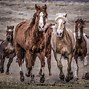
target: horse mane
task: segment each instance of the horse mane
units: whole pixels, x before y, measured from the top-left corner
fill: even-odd
[[[36,12],[33,16],[32,20],[28,28],[25,33],[25,35],[29,34],[30,35],[29,33],[31,32],[29,32],[34,25],[35,24],[35,20]]]
[[[47,31],[53,24],[50,23],[45,29],[45,34]]]

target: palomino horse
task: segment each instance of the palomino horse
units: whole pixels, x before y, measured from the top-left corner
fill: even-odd
[[[7,66],[6,74],[9,74],[9,69],[14,57],[16,56],[14,47],[13,36],[13,32],[14,26],[7,26],[6,36],[6,40],[2,41],[2,43],[0,45],[0,51],[2,51],[2,55],[1,64],[1,73],[5,72],[4,71],[4,64],[5,58],[9,58],[9,60]]]
[[[24,57],[25,55],[26,60],[26,67],[28,72],[26,74],[27,77],[30,77],[31,75],[31,79],[33,75],[32,72],[32,68],[33,68],[36,57],[36,53],[37,53],[42,49],[39,44],[40,37],[39,37],[41,32],[43,31],[44,25],[46,24],[47,14],[47,10],[46,12],[47,6],[45,5],[41,7],[36,5],[35,6],[36,11],[35,14],[34,13],[33,18],[31,22],[26,21],[22,22],[16,26],[15,35],[15,48],[17,56],[18,63],[20,68],[20,80],[23,81],[24,81],[24,75],[22,69],[22,60]],[[45,61],[41,61],[42,65],[42,70],[43,72],[44,62]],[[25,51],[25,54],[24,53]]]
[[[77,19],[75,22],[75,31],[74,35],[76,42],[74,53],[74,58],[76,62],[77,67],[75,68],[74,75],[75,79],[78,80],[78,72],[79,68],[78,63],[78,57],[80,57],[80,59],[84,62],[84,66],[86,69],[87,63],[86,59],[87,51],[87,45],[85,35],[83,31],[84,25],[84,21],[81,19]],[[85,63],[85,61],[86,61],[86,62]],[[83,77],[84,77],[84,76],[83,75]]]
[[[60,72],[59,76],[61,80],[64,80],[64,77],[67,82],[68,82],[73,78],[73,74],[71,70],[71,65],[73,54],[73,44],[72,39],[74,39],[74,38],[70,36],[73,36],[71,31],[67,30],[66,29],[66,21],[67,19],[66,18],[67,14],[65,13],[61,13],[57,14],[57,16],[55,20],[56,22],[55,26],[53,27],[52,40],[52,47],[54,54],[55,60],[56,58],[57,65],[60,71]],[[62,57],[66,58],[68,63],[67,74],[66,79],[63,72],[63,66],[61,62]],[[58,58],[58,56],[60,53],[60,58]]]

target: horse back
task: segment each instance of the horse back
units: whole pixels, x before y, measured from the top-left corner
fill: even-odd
[[[25,34],[29,27],[30,23],[29,21],[25,21],[20,23],[16,26],[15,33],[15,39],[14,37],[15,42],[22,46],[22,48],[25,42],[26,34]]]

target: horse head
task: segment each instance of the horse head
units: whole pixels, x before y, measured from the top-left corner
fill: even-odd
[[[13,39],[13,32],[14,26],[7,26],[6,37],[7,41],[10,41],[10,43]]]
[[[75,22],[75,27],[76,39],[82,39],[83,35],[83,33],[84,21],[81,19],[77,19]]]
[[[47,5],[46,4],[43,6],[39,6],[35,4],[36,13],[35,13],[33,17],[35,21],[35,25],[36,23],[38,27],[36,27],[40,30],[38,31],[43,31],[44,26],[45,26],[48,14],[47,13]]]
[[[56,33],[57,37],[63,37],[65,29],[66,19],[67,14],[65,13],[59,13],[55,15],[57,15],[56,19],[55,17],[56,26],[55,24]]]

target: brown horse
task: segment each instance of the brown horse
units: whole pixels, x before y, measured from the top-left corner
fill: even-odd
[[[39,44],[41,49],[39,53],[37,53],[38,58],[40,59],[41,65],[40,71],[39,74],[41,77],[40,81],[42,84],[45,80],[45,75],[44,71],[45,63],[45,56],[47,59],[48,68],[49,72],[49,77],[51,74],[51,42],[52,28],[52,24],[48,24],[48,25],[44,27],[44,31],[41,33],[39,37],[41,38],[39,42],[41,43]],[[42,33],[43,33],[43,34],[42,35]]]
[[[24,75],[22,69],[22,60],[24,57],[25,55],[26,61],[26,65],[27,71],[28,71],[26,75],[27,77],[32,76],[33,76],[32,72],[32,68],[34,65],[34,64],[36,57],[36,53],[40,52],[41,48],[42,49],[39,44],[40,37],[39,37],[41,33],[43,30],[44,26],[46,23],[47,13],[46,8],[47,10],[47,6],[45,5],[41,7],[36,5],[35,6],[36,11],[35,14],[34,13],[33,18],[31,22],[26,21],[22,22],[21,23],[17,25],[15,32],[15,47],[17,56],[18,62],[20,69],[20,80],[23,81],[24,81]],[[40,61],[42,62],[42,65],[44,65],[44,61]]]
[[[77,19],[75,22],[75,31],[74,35],[76,40],[76,43],[74,53],[74,58],[76,62],[77,67],[75,69],[74,76],[77,81],[78,79],[78,72],[79,68],[78,63],[78,58],[79,56],[82,61],[83,59],[83,62],[87,59],[85,58],[87,54],[87,44],[85,38],[84,32],[83,31],[84,25],[84,21],[81,19]],[[84,65],[85,69],[87,65],[85,62]]]
[[[13,37],[13,32],[14,26],[7,26],[6,37],[6,39],[5,40],[1,42],[0,47],[0,53],[1,51],[0,55],[2,55],[1,60],[1,70],[0,68],[1,72],[2,74],[4,71],[4,64],[5,58],[9,58],[9,60],[7,66],[6,74],[9,74],[9,69],[14,57],[16,56],[15,51]]]
[[[58,14],[57,15],[57,16],[55,20],[56,22],[55,26],[53,27],[52,40],[52,47],[54,54],[55,60],[56,58],[57,65],[60,71],[60,72],[59,76],[61,80],[65,80],[64,79],[68,82],[73,78],[73,74],[71,69],[71,65],[73,54],[73,45],[72,38],[74,38],[70,36],[73,36],[71,31],[67,30],[66,29],[66,18],[67,14],[65,13],[60,13]],[[68,63],[67,74],[66,79],[63,72],[63,66],[61,62],[62,58],[62,57],[66,58]],[[60,54],[60,58],[58,58],[59,56],[58,55]]]

